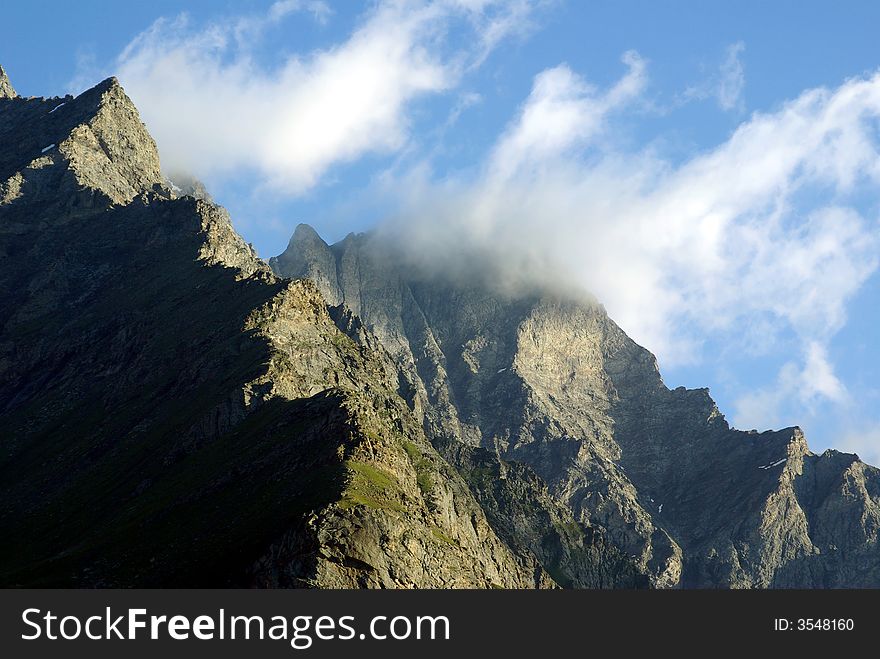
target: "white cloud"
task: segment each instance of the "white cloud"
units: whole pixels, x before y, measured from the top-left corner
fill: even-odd
[[[738,42],[728,47],[725,59],[721,66],[717,94],[718,105],[724,110],[742,109],[742,96],[745,85],[744,68],[740,57],[745,48],[744,42]]]
[[[740,41],[728,46],[725,51],[725,56],[716,73],[701,83],[688,87],[684,93],[683,100],[715,100],[721,109],[727,111],[744,111],[743,92],[746,84],[744,67],[741,56],[745,49],[745,44]]]
[[[610,91],[600,93],[565,65],[546,70],[536,77],[530,96],[524,105],[518,120],[510,125],[497,144],[491,156],[490,168],[492,178],[508,179],[524,167],[543,165],[550,160],[566,154],[570,149],[589,143],[603,128],[607,115],[630,102],[643,90],[645,63],[635,52],[627,52],[623,58],[630,70]]]
[[[455,105],[454,105],[442,127],[443,129],[447,129],[454,125],[460,117],[467,109],[482,103],[483,98],[479,93],[473,92],[467,92],[460,95]]]
[[[296,11],[309,11],[322,21],[330,14],[325,3],[288,0],[275,3],[265,15],[246,16],[219,24],[195,28],[186,16],[158,20],[126,48],[117,61],[118,76],[136,103],[158,144],[166,171],[184,170],[205,178],[236,174],[243,170],[256,171],[269,186],[291,195],[309,190],[334,164],[352,161],[372,152],[392,152],[405,144],[408,134],[410,104],[420,96],[447,91],[457,85],[464,73],[528,18],[531,2],[508,3],[497,0],[384,1],[376,4],[346,41],[327,49],[290,56],[275,70],[261,65],[252,51],[262,32]],[[455,21],[464,22],[476,36],[466,50],[450,48],[445,33]]]
[[[534,27],[532,20],[535,4],[533,0],[508,0],[500,5],[492,0],[451,0],[454,4],[469,11],[472,19],[478,30],[480,47],[470,67],[479,66],[500,43],[512,36],[523,36],[529,33]]]
[[[801,374],[802,386],[801,397],[808,399],[824,398],[839,403],[845,403],[849,397],[845,387],[833,372],[833,368],[828,359],[826,348],[814,340],[808,343],[804,369]]]
[[[427,165],[390,184],[394,191],[409,190],[391,227],[424,259],[447,260],[464,244],[478,242],[506,266],[502,277],[559,279],[558,272],[595,294],[630,335],[657,353],[662,365],[701,361],[700,344],[709,337],[729,349],[761,350],[784,334],[796,337],[794,351],[775,388],[810,406],[820,401],[845,402],[848,396],[827,357],[828,340],[845,324],[847,303],[878,266],[878,221],[861,216],[856,198],[880,201],[877,121],[880,116],[880,75],[850,80],[836,89],[810,89],[772,113],[752,115],[725,143],[678,165],[649,150],[634,153],[615,143],[616,121],[639,102],[645,76],[642,60],[630,53],[627,73],[610,89],[597,90],[563,65],[540,73],[518,117],[504,130],[480,175],[434,180]],[[747,428],[775,414],[772,390],[740,403],[737,417]]]
[[[264,14],[250,14],[224,19],[222,28],[219,24],[208,26],[204,31],[214,33],[222,37],[225,33],[233,36],[236,47],[247,50],[253,43],[262,38],[264,30],[281,23],[290,16],[297,13],[310,13],[314,20],[320,24],[325,24],[333,12],[329,6],[321,0],[276,0]],[[126,50],[130,50],[138,41],[137,37]]]
[[[733,419],[735,425],[742,428],[776,428],[793,424],[795,420],[785,417],[784,409],[790,409],[793,403],[811,417],[821,402],[829,401],[843,407],[850,403],[850,397],[846,388],[836,375],[827,354],[827,348],[818,341],[812,340],[805,345],[800,366],[796,361],[787,362],[780,370],[773,386],[752,390],[739,398],[734,402]]]
[[[320,0],[280,0],[272,4],[267,15],[267,19],[272,22],[278,22],[290,14],[301,11],[310,12],[319,23],[325,23],[334,12],[327,3]]]

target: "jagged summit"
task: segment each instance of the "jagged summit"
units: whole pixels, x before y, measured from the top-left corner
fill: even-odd
[[[52,98],[16,98],[11,102],[0,105],[0,142],[11,146],[0,152],[0,198],[10,202],[27,187],[50,196],[62,194],[80,195],[83,188],[116,204],[126,203],[138,195],[165,185],[156,145],[141,121],[137,110],[115,78],[109,78],[76,97]]]
[[[304,249],[308,250],[317,249],[322,250],[328,247],[327,245],[314,228],[310,225],[306,223],[298,223],[288,243],[288,249],[285,253],[295,254],[300,249]]]
[[[301,276],[315,281],[330,304],[335,305],[339,304],[341,300],[340,293],[336,280],[336,259],[328,246],[314,229],[309,224],[301,223],[296,227],[285,252],[277,257],[270,259],[270,266],[279,272],[301,272]]]
[[[8,99],[17,97],[17,93],[13,87],[7,74],[2,65],[0,65],[0,99]]]
[[[323,240],[314,228],[310,225],[306,223],[298,223],[294,231],[291,241],[303,241],[307,240],[314,241],[319,241],[323,242]]]

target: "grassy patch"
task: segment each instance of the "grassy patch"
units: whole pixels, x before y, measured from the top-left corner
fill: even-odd
[[[421,452],[416,445],[411,442],[404,440],[402,443],[404,449],[408,456],[410,460],[413,464],[422,458]]]
[[[404,512],[404,507],[399,503],[400,493],[400,487],[396,477],[378,468],[366,463],[348,459],[345,464],[351,474],[351,478],[339,503],[340,507],[347,509],[359,505],[371,508]]]
[[[450,537],[443,533],[440,529],[436,527],[432,527],[431,530],[432,535],[438,540],[446,544],[457,547],[459,546],[458,542],[454,540]]]
[[[417,471],[417,483],[423,495],[427,495],[434,489],[434,482],[430,473],[426,471]]]
[[[336,347],[343,350],[357,349],[357,345],[354,340],[340,331],[331,335],[330,342]]]

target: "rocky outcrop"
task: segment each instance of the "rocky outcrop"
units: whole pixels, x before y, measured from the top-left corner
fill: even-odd
[[[705,390],[668,389],[662,381],[653,355],[630,340],[591,297],[541,290],[513,294],[494,285],[491,269],[469,273],[467,278],[414,267],[405,249],[380,234],[352,236],[330,247],[308,227],[299,226],[285,252],[269,263],[283,275],[311,277],[330,301],[350,307],[396,359],[430,440],[466,476],[472,468],[460,455],[476,450],[497,460],[495,474],[507,463],[530,468],[577,523],[596,530],[632,559],[656,587],[833,587],[879,585],[880,548],[877,543],[880,473],[851,455],[811,453],[799,428],[763,433],[732,430]],[[487,511],[498,509],[483,498],[487,487],[473,489]],[[505,533],[503,521],[496,515],[496,530]],[[468,262],[481,263],[484,255],[475,254]]]
[[[0,428],[0,583],[9,586],[242,586],[534,588],[556,585],[533,554],[498,537],[467,485],[426,440],[419,421],[396,392],[399,384],[394,364],[362,327],[360,344],[343,332],[314,283],[278,278],[234,230],[224,209],[166,183],[154,144],[117,80],[111,79],[75,98],[0,98]]]
[[[11,83],[10,79],[1,65],[0,66],[0,99],[7,98],[15,98],[17,94]]]

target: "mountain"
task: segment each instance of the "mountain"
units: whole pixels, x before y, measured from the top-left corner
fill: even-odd
[[[422,268],[403,243],[382,233],[352,235],[329,247],[308,225],[298,226],[285,252],[269,262],[279,275],[311,278],[331,304],[346,305],[378,338],[410,381],[407,397],[435,447],[465,475],[472,471],[468,456],[478,451],[531,470],[554,499],[585,525],[606,530],[609,541],[629,555],[656,587],[880,587],[880,472],[852,455],[831,450],[814,455],[798,427],[760,433],[731,429],[705,389],[666,388],[653,355],[633,342],[589,296],[538,288],[514,294],[494,284],[491,268],[465,272]],[[477,252],[463,262],[492,261]]]
[[[396,365],[374,336],[343,307],[330,307],[312,281],[282,279],[235,233],[227,213],[191,181],[182,189],[163,178],[156,146],[119,83],[111,78],[75,98],[20,98],[2,72],[0,88],[0,532],[0,584],[7,586],[187,586],[501,588],[636,586],[647,583],[627,556],[551,498],[542,484],[512,465],[510,481],[474,489],[429,443],[419,420],[398,392],[402,382]],[[504,524],[490,506],[521,495],[520,512],[504,513]],[[472,456],[475,474],[509,467]],[[516,541],[527,526],[534,549]]]
[[[878,471],[849,454],[811,454],[799,429],[749,434],[730,429],[705,390],[666,389],[652,355],[632,342],[589,296],[532,287],[512,291],[494,286],[491,270],[464,273],[421,268],[403,246],[380,233],[354,236],[330,247],[309,227],[300,225],[284,253],[267,265],[235,231],[228,215],[195,179],[166,180],[154,142],[118,81],[111,78],[75,98],[21,98],[0,68],[0,538],[0,584],[7,586],[194,586],[456,588],[820,587],[880,585],[877,539],[880,504]]]

